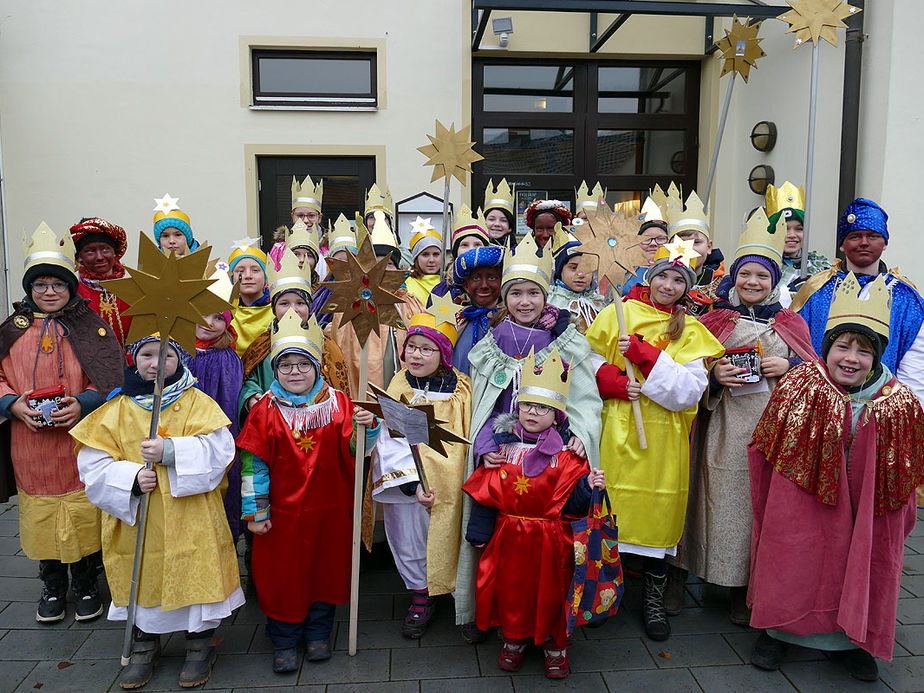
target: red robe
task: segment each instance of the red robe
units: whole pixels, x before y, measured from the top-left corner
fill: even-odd
[[[901,579],[904,542],[915,523],[914,487],[921,483],[924,467],[919,455],[924,443],[924,414],[914,394],[893,377],[869,402],[857,422],[856,434],[851,438],[851,412],[843,391],[830,380],[820,362],[808,362],[794,368],[777,386],[748,448],[753,514],[750,579],[748,601],[752,608],[751,627],[770,628],[798,635],[843,631],[855,645],[884,660],[892,659],[897,601]]]
[[[299,432],[299,440],[312,439],[302,449],[271,396],[264,396],[251,410],[237,441],[238,447],[251,452],[267,463],[270,475],[270,519],[273,527],[266,534],[253,536],[252,571],[261,609],[266,616],[284,622],[299,622],[306,619],[310,605],[318,601],[342,605],[349,601],[352,523],[352,505],[355,459],[350,447],[352,432],[353,404],[343,392],[330,390],[336,404],[329,424]]]
[[[126,314],[130,306],[119,298],[102,288],[98,290],[87,285],[81,281],[78,285],[78,294],[88,300],[90,308],[108,324],[122,346],[126,346],[128,333],[131,325],[132,317]]]
[[[510,461],[498,469],[477,468],[462,489],[480,504],[499,509],[492,537],[483,553],[478,566],[476,588],[476,624],[482,631],[498,625],[507,639],[531,639],[540,646],[550,637],[558,648],[567,644],[565,599],[574,574],[573,538],[570,523],[562,517],[562,511],[578,480],[590,471],[588,462],[565,450],[540,475],[530,478],[524,476],[518,458]],[[510,446],[502,446],[511,460]]]

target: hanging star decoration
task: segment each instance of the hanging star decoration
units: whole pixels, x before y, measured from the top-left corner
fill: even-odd
[[[628,216],[624,213],[614,214],[608,204],[604,203],[590,213],[583,224],[572,227],[571,232],[581,244],[580,253],[597,257],[599,274],[608,278],[613,285],[621,289],[624,279],[623,273],[631,273],[635,267],[645,265],[646,258],[639,244],[638,230],[640,223],[636,215]]]
[[[424,165],[433,165],[432,182],[442,177],[448,181],[451,176],[455,176],[462,184],[466,185],[466,174],[471,171],[471,164],[485,158],[473,150],[474,143],[469,140],[470,125],[456,132],[453,122],[448,130],[438,119],[436,125],[436,136],[427,135],[431,143],[417,148],[423,154],[430,158]]]
[[[431,305],[424,310],[434,317],[437,329],[441,324],[449,324],[455,328],[457,325],[457,314],[463,310],[463,306],[457,304],[453,302],[451,296],[448,292],[440,296],[431,293]]]
[[[171,211],[179,209],[178,204],[178,198],[171,197],[168,192],[161,198],[155,198],[155,206],[153,210],[155,212],[161,212],[168,215]]]
[[[757,36],[761,24],[749,25],[747,21],[739,24],[737,16],[733,16],[731,31],[725,30],[725,37],[718,40],[715,44],[722,54],[724,60],[721,77],[730,71],[739,74],[746,83],[752,66],[756,67],[756,60],[767,55],[758,45],[763,40]]]
[[[809,41],[818,43],[819,39],[825,40],[834,46],[838,46],[836,29],[840,27],[847,28],[847,24],[843,20],[862,11],[861,9],[850,5],[842,0],[786,0],[793,9],[776,17],[791,25],[786,33],[796,32],[794,49]]]
[[[332,274],[339,279],[322,282],[322,286],[330,290],[331,294],[325,306],[325,311],[342,313],[341,324],[351,323],[361,346],[365,345],[371,332],[384,325],[402,328],[403,324],[396,306],[404,301],[396,294],[406,278],[405,272],[386,268],[391,257],[376,258],[370,236],[366,234],[356,255],[345,253],[345,259],[327,258]],[[381,221],[376,223],[385,223],[384,216]]]
[[[447,422],[436,418],[433,403],[410,403],[405,399],[401,401],[395,400],[384,390],[370,383],[370,394],[375,400],[356,403],[381,418],[392,437],[407,438],[409,445],[425,444],[443,457],[449,456],[444,445],[456,443],[470,445],[471,441],[457,434],[445,427]],[[420,415],[414,416],[413,409],[427,417],[425,429],[411,431],[404,423],[400,414],[404,410],[412,410],[408,419],[417,419]],[[381,403],[384,399],[389,406],[384,409]],[[399,413],[397,420],[392,412]]]
[[[204,248],[178,259],[173,252],[166,256],[146,234],[141,234],[137,269],[126,267],[129,277],[101,282],[102,287],[119,297],[131,307],[124,313],[133,317],[128,336],[129,343],[157,332],[163,341],[171,337],[191,353],[195,351],[195,325],[207,325],[204,316],[233,309],[231,304],[212,293],[209,289],[214,280],[205,278],[209,262],[209,248]]]

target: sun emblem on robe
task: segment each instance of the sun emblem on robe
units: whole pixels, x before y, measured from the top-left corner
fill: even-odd
[[[651,342],[656,347],[661,350],[665,350],[669,345],[671,340],[667,335],[662,334]]]
[[[116,310],[116,299],[113,297],[109,297],[100,300],[100,312],[104,314],[109,314]]]
[[[296,442],[296,446],[303,452],[307,454],[314,449],[316,442],[314,438],[309,434],[302,433],[299,431],[293,431],[293,437]]]
[[[158,427],[158,436],[166,438],[167,437],[169,437],[167,427],[163,425],[159,424]]]
[[[524,475],[520,474],[514,483],[514,488],[515,492],[522,495],[528,492],[530,488],[530,480]]]

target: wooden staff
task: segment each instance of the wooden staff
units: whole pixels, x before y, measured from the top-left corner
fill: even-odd
[[[359,425],[356,430],[355,453],[355,475],[354,479],[352,553],[349,622],[349,656],[355,656],[357,649],[359,580],[360,547],[362,540],[361,531],[365,449],[366,429],[364,425]],[[367,338],[361,352],[358,393],[362,396],[368,388],[368,370],[369,342]]]
[[[647,449],[647,440],[639,400],[630,400],[637,432],[640,449]],[[628,335],[623,305],[621,297],[618,292],[615,300],[616,312],[620,335]],[[625,369],[630,382],[635,383],[637,382],[634,365],[631,361],[624,357]]]

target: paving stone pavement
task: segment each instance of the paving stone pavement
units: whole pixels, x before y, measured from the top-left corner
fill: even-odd
[[[521,672],[511,675],[496,668],[499,643],[496,634],[479,646],[466,646],[453,622],[451,597],[440,597],[434,623],[420,641],[402,639],[399,628],[410,599],[393,567],[368,567],[362,573],[358,656],[347,656],[347,609],[338,607],[333,659],[319,665],[301,661],[298,673],[280,676],[271,672],[271,646],[263,631],[264,618],[253,597],[219,628],[218,662],[205,690],[219,692],[242,691],[268,693],[451,693],[519,693],[542,690],[564,690],[656,693],[765,691],[924,692],[924,523],[919,522],[906,544],[902,589],[898,606],[895,656],[891,663],[880,662],[880,681],[870,684],[853,680],[823,653],[795,647],[779,672],[762,672],[749,664],[749,653],[758,632],[729,623],[727,591],[691,580],[686,589],[686,609],[671,620],[674,636],[658,644],[643,636],[639,582],[630,578],[621,611],[600,629],[577,629],[570,652],[572,675],[556,683],[544,678],[541,653],[531,648]],[[101,620],[90,624],[76,624],[71,603],[65,621],[43,628],[33,619],[40,588],[36,565],[19,551],[16,501],[0,505],[0,692],[117,691],[122,625]],[[143,691],[175,691],[184,651],[182,634],[164,638],[165,651],[153,678]]]

